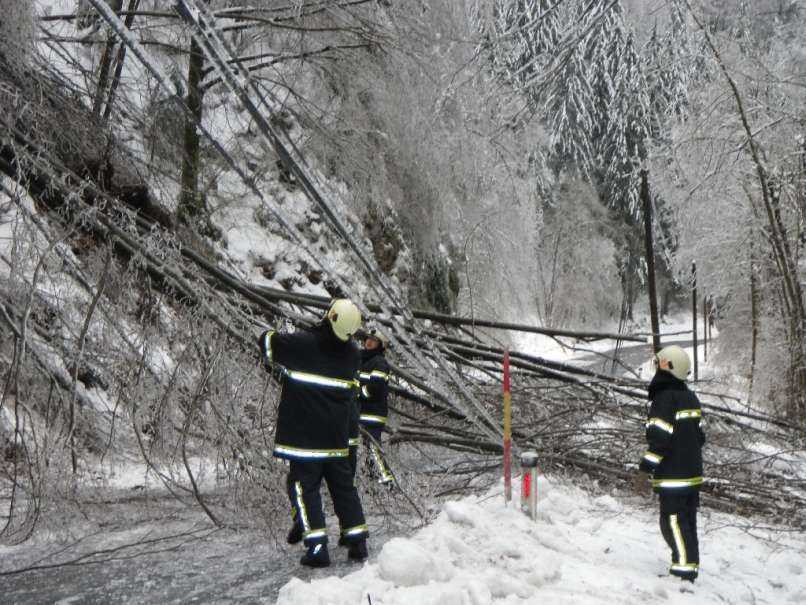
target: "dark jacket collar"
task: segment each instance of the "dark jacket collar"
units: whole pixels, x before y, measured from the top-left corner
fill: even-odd
[[[383,355],[383,347],[379,347],[375,349],[361,349],[361,359],[362,363],[363,363],[373,358],[378,355]]]
[[[317,323],[309,329],[318,335],[326,344],[330,348],[340,349],[345,348],[349,348],[352,344],[350,340],[346,341],[343,341],[337,337],[333,331],[332,326],[326,318]]]
[[[685,382],[678,379],[670,373],[664,370],[657,370],[650,383],[648,389],[648,398],[653,399],[659,392],[667,390],[688,390]]]

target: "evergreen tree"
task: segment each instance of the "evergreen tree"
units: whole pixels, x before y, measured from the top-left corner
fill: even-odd
[[[617,258],[628,313],[636,294],[635,277],[640,269],[640,236],[634,225],[640,214],[638,174],[647,156],[650,134],[650,103],[633,34],[625,22],[622,4],[603,1],[567,3],[527,2],[502,0],[498,12],[500,16],[498,38],[519,40],[518,44],[509,43],[497,49],[504,57],[497,62],[499,74],[523,94],[551,134],[550,165],[556,174],[565,171],[577,171],[595,186],[602,201],[625,228],[619,238]]]
[[[686,9],[682,0],[671,0],[669,8],[669,26],[662,29],[655,23],[650,37],[642,56],[642,69],[645,77],[650,110],[650,136],[653,141],[669,140],[668,126],[683,119],[687,108],[689,91],[698,78],[698,74],[704,73],[701,54],[698,50],[697,41],[686,25]]]
[[[500,0],[496,5],[495,33],[489,38],[497,43],[491,50],[495,72],[526,98],[528,107],[549,127],[552,143],[550,161],[555,171],[576,169],[593,181],[601,190],[603,201],[621,215],[635,217],[641,212],[637,203],[637,171],[646,157],[651,134],[650,126],[652,110],[648,84],[643,75],[641,59],[632,33],[626,23],[620,2],[557,3],[546,0]]]

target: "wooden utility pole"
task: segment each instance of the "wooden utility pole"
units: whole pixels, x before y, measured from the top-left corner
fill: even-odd
[[[693,323],[693,366],[694,380],[698,381],[698,341],[697,318],[697,279],[696,262],[692,262],[692,301]]]
[[[661,349],[657,297],[654,263],[654,250],[652,228],[652,208],[649,190],[647,172],[645,169],[641,171],[641,196],[643,203],[645,231],[645,254],[647,265],[649,297],[650,316],[653,348],[653,352],[656,353]]]
[[[707,363],[708,345],[708,305],[707,301],[708,297],[704,296],[702,301],[703,309],[703,343],[704,347],[703,354],[703,359],[705,363]]]
[[[504,459],[503,462],[504,469],[504,487],[505,503],[508,504],[512,500],[511,479],[511,437],[512,433],[511,428],[511,405],[509,349],[504,351],[503,362],[503,450]]]

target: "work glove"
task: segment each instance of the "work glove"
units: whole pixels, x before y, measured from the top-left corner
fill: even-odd
[[[651,495],[652,491],[649,474],[640,470],[633,477],[633,491],[638,495],[643,496],[647,496]]]
[[[258,336],[257,343],[260,353],[260,357],[261,361],[264,365],[268,365],[266,357],[266,347],[265,336],[268,331],[264,331]]]

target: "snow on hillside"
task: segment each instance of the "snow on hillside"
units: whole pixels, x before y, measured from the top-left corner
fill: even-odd
[[[328,274],[339,276],[351,292],[344,292],[362,300],[370,288],[359,270],[354,255],[330,227],[319,209],[299,187],[282,182],[275,164],[276,158],[267,142],[254,136],[255,125],[228,91],[222,88],[208,92],[209,109],[203,115],[204,126],[246,172],[253,176],[262,196],[256,195],[252,187],[232,170],[223,171],[210,181],[207,199],[211,224],[221,230],[221,240],[213,244],[227,269],[251,284],[323,296],[331,295],[338,284],[328,283]],[[137,124],[128,123],[125,112],[113,123],[119,142],[127,142],[127,151],[147,168],[150,193],[162,207],[174,212],[179,190],[174,177],[166,177],[153,167],[148,142]],[[315,158],[309,158],[308,176],[322,192],[328,203],[344,222],[346,230],[363,245],[365,254],[371,257],[372,245],[363,233],[360,220],[352,215],[349,206],[350,193],[342,183],[326,179],[317,171]],[[174,55],[157,52],[151,44],[142,51],[166,82],[186,67]],[[40,43],[40,52],[64,77],[80,87],[85,76],[46,44]],[[123,82],[145,90],[145,81],[157,86],[147,68],[138,61],[129,59],[123,64]],[[36,0],[37,15],[70,14],[75,8],[74,0]],[[78,20],[48,21],[48,29],[54,34],[73,37],[81,35]],[[154,101],[147,95],[129,95],[126,99],[137,112],[150,110],[146,102]],[[153,29],[166,45],[176,32],[163,24],[163,30]],[[296,242],[278,220],[279,215],[303,237]],[[174,91],[159,89],[152,94],[166,102]],[[303,135],[297,124],[291,124],[291,139],[299,140]],[[87,69],[92,69],[91,52],[79,54]],[[401,256],[401,264],[408,262],[405,252]]]
[[[500,488],[486,495],[447,503],[435,521],[410,539],[393,538],[360,570],[341,578],[321,570],[320,577],[307,583],[294,578],[279,591],[278,605],[359,605],[443,605],[526,604],[577,605],[619,604],[806,603],[806,536],[761,526],[752,520],[700,509],[701,576],[694,586],[666,574],[670,554],[658,530],[657,503],[638,497],[618,498],[606,494],[594,495],[563,480],[540,478],[538,519],[534,523],[518,510],[516,503],[505,508]]]

